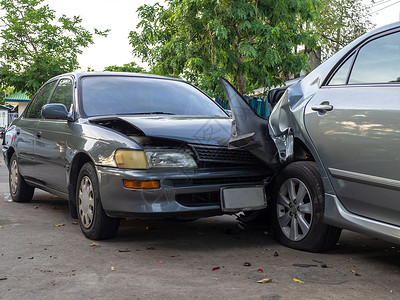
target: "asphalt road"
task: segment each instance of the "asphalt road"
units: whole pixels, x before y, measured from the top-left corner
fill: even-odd
[[[11,202],[8,192],[8,171],[1,160],[0,171],[0,299],[203,299],[293,299],[297,298],[318,299],[400,299],[400,246],[344,230],[336,249],[318,254],[297,251],[283,247],[263,230],[259,228],[239,228],[235,218],[230,216],[208,218],[192,222],[179,222],[135,220],[123,221],[116,239],[93,243],[81,234],[79,227],[69,215],[67,201],[50,195],[44,192],[36,191],[33,201],[25,204]],[[268,283],[256,283],[265,277],[273,280]]]

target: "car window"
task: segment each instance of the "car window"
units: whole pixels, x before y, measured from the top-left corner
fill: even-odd
[[[358,54],[349,79],[349,84],[381,83],[391,83],[400,82],[400,33],[394,33],[371,41],[360,49]]]
[[[328,85],[343,85],[347,83],[347,80],[352,63],[354,58],[354,54],[352,54],[347,60],[337,71],[330,81]]]
[[[68,111],[70,109],[73,102],[73,97],[72,80],[70,79],[62,79],[57,86],[50,101],[50,103],[60,103],[65,105]]]
[[[48,103],[49,96],[50,96],[57,81],[52,81],[44,86],[39,92],[33,100],[33,101],[29,107],[26,114],[26,118],[41,118],[41,110],[42,106]]]
[[[185,82],[158,78],[130,77],[126,76],[93,76],[89,77],[84,77],[81,82],[81,90],[83,109],[87,116],[95,116],[115,114],[148,114],[157,113],[183,115],[227,116],[223,110],[213,101],[203,93],[191,85]]]

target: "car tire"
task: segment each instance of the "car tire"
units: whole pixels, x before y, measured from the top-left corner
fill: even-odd
[[[270,208],[272,226],[275,236],[280,243],[291,248],[312,252],[320,252],[328,250],[334,247],[339,238],[341,233],[341,229],[323,223],[324,203],[324,191],[323,184],[316,163],[307,161],[300,161],[289,164],[278,176],[272,191],[272,201]]]
[[[92,163],[85,163],[81,169],[78,178],[76,190],[76,204],[79,224],[82,231],[85,236],[90,239],[95,240],[109,239],[115,237],[118,231],[120,219],[112,218],[106,215],[101,203],[98,180],[95,168]]]
[[[26,203],[31,201],[34,193],[34,187],[28,185],[20,173],[19,170],[18,158],[16,153],[13,153],[10,161],[9,170],[9,185],[10,193],[11,197],[14,202]]]

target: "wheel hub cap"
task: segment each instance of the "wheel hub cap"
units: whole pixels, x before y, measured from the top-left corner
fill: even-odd
[[[18,168],[17,161],[15,160],[13,160],[10,170],[10,180],[11,192],[14,196],[16,194],[18,187]]]
[[[81,180],[78,195],[78,210],[81,223],[83,227],[88,228],[92,225],[94,213],[94,195],[92,182],[88,176],[84,176]]]

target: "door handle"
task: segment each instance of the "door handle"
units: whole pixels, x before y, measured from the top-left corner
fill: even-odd
[[[325,101],[323,102],[319,105],[315,105],[311,107],[312,110],[317,111],[324,113],[328,111],[329,111],[333,110],[333,106],[329,104],[329,101]]]
[[[41,131],[37,131],[36,134],[36,135],[39,139],[40,137],[41,139],[42,133]]]

